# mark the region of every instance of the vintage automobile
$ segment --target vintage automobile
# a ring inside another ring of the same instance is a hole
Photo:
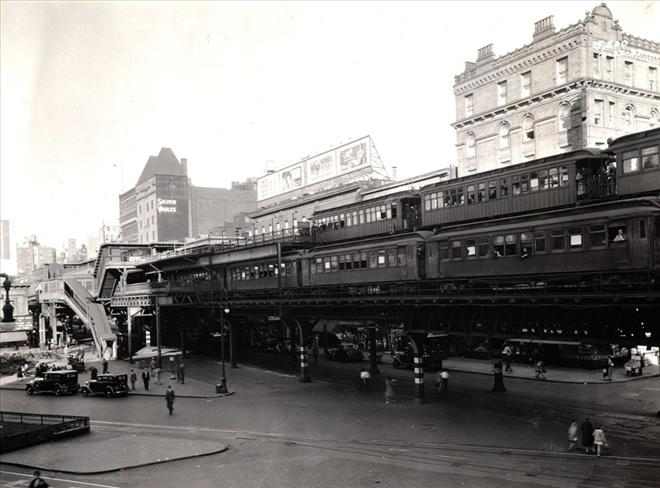
[[[85,363],[81,356],[71,355],[68,358],[68,366],[73,370],[80,372],[84,372],[85,370]]]
[[[128,393],[127,374],[99,374],[95,379],[91,379],[85,382],[85,384],[81,386],[80,391],[86,397],[90,395],[103,395],[108,398],[122,396],[127,396]]]
[[[393,356],[392,365],[395,369],[411,369],[415,366],[413,361],[414,355],[411,348],[407,348],[403,350],[396,350]],[[422,356],[423,366],[427,371],[436,371],[442,369],[442,361],[446,358],[446,354],[442,351],[433,351],[427,352],[425,351]]]
[[[79,389],[78,378],[78,372],[71,370],[58,370],[44,372],[42,377],[37,377],[26,386],[26,391],[28,395],[32,395],[36,393],[51,393],[57,396],[68,394],[72,395],[77,393]]]
[[[355,362],[364,360],[364,357],[358,346],[352,343],[343,342],[339,346],[335,347],[328,348],[328,359],[335,361],[348,362]]]

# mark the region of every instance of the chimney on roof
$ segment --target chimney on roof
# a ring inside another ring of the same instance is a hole
[[[555,33],[554,18],[553,14],[534,23],[534,31],[533,40],[537,41],[552,35]]]
[[[493,45],[492,43],[483,47],[478,50],[477,64],[481,64],[485,62],[491,61],[495,56],[493,50]]]

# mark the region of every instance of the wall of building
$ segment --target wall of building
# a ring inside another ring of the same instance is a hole
[[[234,184],[231,189],[200,187],[192,186],[190,192],[191,218],[191,233],[193,237],[209,233],[212,229],[223,226],[229,222],[233,222],[236,216],[242,213],[253,212],[256,208],[256,189],[253,184],[246,185]]]

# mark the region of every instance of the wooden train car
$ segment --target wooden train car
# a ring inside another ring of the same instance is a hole
[[[660,194],[660,128],[650,130],[624,136],[609,142],[609,151],[616,157],[617,187],[617,194],[621,196],[641,194]]]
[[[314,213],[313,237],[315,242],[321,244],[346,240],[357,239],[372,236],[414,231],[421,223],[420,199],[417,193],[407,191],[379,198],[368,200]]]
[[[519,214],[545,209],[559,208],[576,204],[580,200],[609,197],[614,194],[614,185],[604,186],[587,185],[585,180],[592,181],[591,175],[606,175],[610,156],[597,150],[580,150],[478,174],[463,177],[439,183],[421,190],[422,205],[422,226],[426,228],[495,217]]]

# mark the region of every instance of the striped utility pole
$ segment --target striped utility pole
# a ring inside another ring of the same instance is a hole
[[[307,360],[306,353],[304,345],[299,346],[300,371],[300,382],[310,382],[311,380],[309,373],[309,365]]]
[[[423,403],[424,399],[424,373],[422,359],[416,351],[413,358],[414,368],[415,395],[418,402]]]

